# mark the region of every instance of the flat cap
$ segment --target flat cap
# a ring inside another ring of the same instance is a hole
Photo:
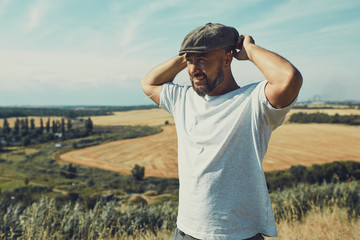
[[[237,42],[239,37],[239,33],[235,28],[227,26],[220,24],[207,23],[205,26],[201,26],[195,29],[185,36],[180,48],[179,55],[182,55],[189,52],[196,53],[208,52],[208,51],[221,49],[226,50],[231,50],[236,48]]]

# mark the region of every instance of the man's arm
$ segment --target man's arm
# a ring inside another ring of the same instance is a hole
[[[240,52],[233,52],[234,57],[239,60],[250,60],[257,66],[264,75],[268,83],[265,89],[265,95],[272,106],[276,108],[282,108],[287,106],[294,101],[300,90],[302,83],[302,78],[301,74],[289,61],[274,53],[255,45],[254,41],[251,36],[245,35],[240,37],[237,48]]]
[[[160,105],[160,92],[163,84],[168,82],[172,82],[177,74],[185,68],[187,64],[184,55],[174,57],[159,65],[153,69],[142,79],[141,84],[143,90],[145,94],[153,100],[156,104]]]

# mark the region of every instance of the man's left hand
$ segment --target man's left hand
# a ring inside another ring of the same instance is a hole
[[[239,38],[237,45],[235,50],[232,51],[233,56],[238,60],[250,60],[249,57],[248,52],[246,51],[248,47],[252,44],[255,44],[255,42],[253,38],[249,35],[241,35]],[[237,51],[238,50],[240,51]]]

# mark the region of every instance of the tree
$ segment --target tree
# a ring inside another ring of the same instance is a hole
[[[65,133],[65,121],[63,117],[61,120],[61,125],[60,126],[61,132],[64,137]]]
[[[131,171],[133,177],[137,180],[142,180],[144,176],[145,172],[145,168],[140,166],[136,164],[135,164],[134,168]]]
[[[93,129],[93,123],[90,117],[85,121],[85,128],[87,133],[90,133]]]
[[[67,128],[69,132],[72,128],[72,122],[70,118],[68,118],[67,124]]]
[[[24,119],[21,119],[20,123],[21,129],[21,134],[22,136],[26,136],[28,133],[29,126],[28,125],[28,120],[27,117],[24,121]]]
[[[43,119],[41,117],[40,122],[40,126],[39,130],[40,134],[42,134],[44,129],[43,123]]]
[[[30,129],[33,130],[35,129],[35,123],[34,119],[31,119],[30,122]]]
[[[19,134],[20,130],[20,120],[17,118],[15,122],[13,130],[13,134],[17,136]]]
[[[48,120],[46,124],[46,132],[49,133],[50,131],[50,118],[48,118]]]
[[[27,117],[25,119],[25,127],[27,130],[28,133],[29,125],[29,121]]]
[[[9,134],[11,131],[9,124],[6,118],[4,118],[3,123],[3,130],[2,128],[3,133],[5,136]]]
[[[58,125],[56,121],[54,119],[52,122],[52,131],[54,134],[57,133],[58,129]]]

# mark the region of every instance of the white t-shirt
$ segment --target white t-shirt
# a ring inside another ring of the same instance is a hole
[[[273,108],[266,98],[264,89],[267,81],[251,84],[220,96],[209,96],[201,97],[189,86],[182,86],[171,83],[167,83],[163,85],[160,96],[160,106],[173,115],[176,125],[178,140],[178,158],[180,189],[179,194],[179,206],[177,224],[178,228],[187,234],[200,239],[241,239],[248,238],[260,233],[270,236],[277,237],[277,231],[262,165],[263,158],[266,152],[271,133],[276,127],[282,124],[286,115],[294,103],[287,107],[280,109]]]

